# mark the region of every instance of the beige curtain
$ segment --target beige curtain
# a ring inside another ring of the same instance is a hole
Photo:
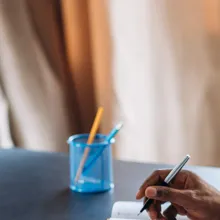
[[[220,153],[220,104],[219,95],[220,81],[219,77],[220,69],[220,0],[187,0],[183,1],[169,0],[137,0],[103,0],[26,1],[1,0],[1,70],[1,96],[4,103],[4,119],[8,114],[11,122],[1,127],[1,135],[10,132],[14,144],[25,148],[58,151],[67,151],[65,140],[72,133],[89,131],[97,106],[102,105],[106,109],[102,123],[102,132],[108,132],[114,123],[119,120],[123,120],[125,125],[118,138],[114,153],[117,158],[127,160],[176,163],[187,153],[192,154],[191,164],[220,165],[219,157]],[[9,137],[6,145],[10,146],[11,142]]]
[[[108,0],[108,7],[110,14],[111,35],[113,36],[113,64],[114,86],[120,105],[118,114],[123,116],[126,126],[121,134],[116,153],[117,157],[128,160],[177,163],[187,153],[192,155],[191,164],[220,166],[220,107],[220,23],[220,2],[216,0],[186,0],[182,1],[168,0],[151,0],[147,1],[143,0],[136,1],[130,0]]]
[[[1,0],[0,22],[1,32],[1,88],[4,93],[6,101],[10,111],[9,117],[10,125],[10,132],[14,145],[30,149],[39,150],[62,151],[67,151],[66,139],[72,134],[78,132],[82,132],[87,129],[92,118],[87,117],[87,124],[83,124],[81,113],[75,86],[71,79],[72,79],[67,63],[63,38],[60,1],[25,1]],[[94,108],[92,104],[88,110],[88,114],[92,115]],[[1,125],[2,129],[6,130],[7,126],[1,120]]]
[[[70,69],[73,77],[73,81],[76,82],[76,91],[78,95],[80,104],[80,110],[84,124],[89,122],[90,126],[92,122],[90,116],[94,117],[94,110],[88,114],[88,109],[93,108],[94,104],[93,95],[95,96],[95,102],[97,106],[103,106],[105,109],[101,126],[102,132],[106,133],[111,129],[114,122],[113,115],[113,107],[112,102],[113,98],[112,93],[111,57],[111,42],[109,26],[109,17],[107,5],[107,1],[99,0],[74,1],[70,0],[64,0],[62,3],[62,10],[63,14],[64,28],[67,50],[68,60],[70,65]]]
[[[1,76],[1,99],[2,107],[1,116],[4,120],[0,124],[1,131],[0,146],[7,147],[14,145],[28,149],[56,151],[67,151],[66,139],[72,134],[82,132],[89,132],[97,106],[104,105],[105,111],[102,127],[102,132],[107,132],[111,127],[111,97],[110,57],[110,45],[106,9],[103,1],[92,1],[48,0],[31,1],[25,0],[18,1],[8,0],[1,0],[1,9],[0,13],[1,19]]]

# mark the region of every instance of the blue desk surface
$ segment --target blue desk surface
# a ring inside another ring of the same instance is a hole
[[[166,165],[152,164],[141,164],[128,162],[114,161],[115,190],[106,193],[92,194],[82,194],[71,192],[68,187],[69,183],[69,176],[68,155],[59,153],[47,153],[27,151],[18,149],[19,150],[0,150],[0,219],[5,220],[95,220],[103,220],[110,216],[113,203],[118,200],[123,201],[130,201],[135,200],[135,195],[138,188],[145,178],[154,170],[160,168],[170,168]],[[220,190],[220,168],[196,167],[187,167],[191,169]]]

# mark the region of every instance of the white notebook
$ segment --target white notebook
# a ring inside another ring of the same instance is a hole
[[[110,219],[108,220],[137,220],[141,219],[148,220],[150,219],[147,214],[148,213],[144,212],[138,216],[137,215],[142,207],[143,205],[143,203],[139,202],[116,202],[113,206],[112,210],[112,214]],[[176,218],[179,220],[186,220],[187,218],[188,217],[183,217],[181,216]]]

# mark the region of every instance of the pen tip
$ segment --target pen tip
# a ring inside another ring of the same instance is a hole
[[[121,122],[116,126],[116,130],[117,128],[118,130],[122,128],[123,126],[123,122]]]
[[[137,216],[138,216],[142,213],[140,211],[140,214],[139,212]]]

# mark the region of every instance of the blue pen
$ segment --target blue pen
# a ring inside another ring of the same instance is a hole
[[[123,124],[124,123],[120,123],[116,125],[109,134],[106,138],[106,140],[104,141],[110,142],[116,135],[120,130],[122,128]],[[88,165],[84,167],[83,172],[84,172],[97,160],[104,150],[105,149],[104,147],[100,149],[94,157],[89,163]]]
[[[120,123],[116,125],[109,134],[106,138],[107,143],[108,142],[112,140],[111,139],[115,137],[118,132],[119,132],[123,125],[123,123]]]

